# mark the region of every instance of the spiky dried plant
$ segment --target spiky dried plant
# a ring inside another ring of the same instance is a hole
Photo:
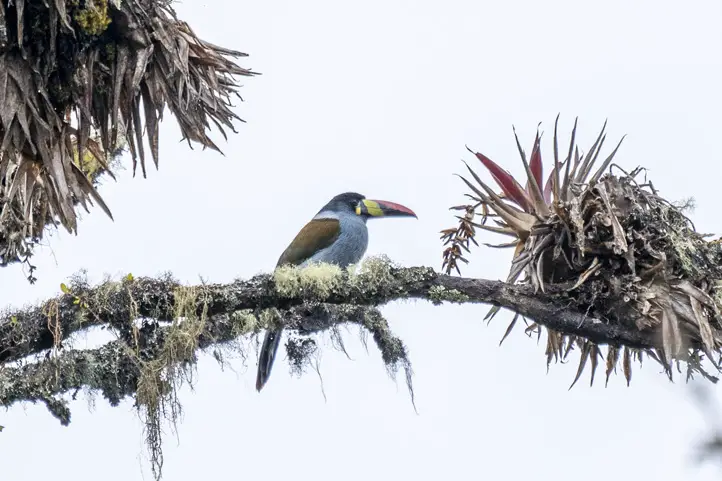
[[[77,231],[77,207],[96,203],[111,217],[110,210],[96,190],[96,180],[104,173],[111,173],[107,162],[126,141],[132,157],[134,175],[138,160],[144,177],[146,168],[143,138],[147,137],[153,163],[158,166],[159,123],[166,105],[178,123],[185,139],[218,150],[208,134],[211,122],[226,136],[224,128],[234,131],[233,122],[240,119],[231,109],[231,96],[237,95],[237,76],[253,75],[232,60],[246,54],[213,45],[198,38],[187,24],[177,18],[167,0],[0,0],[0,211],[0,265],[25,259],[31,252],[32,245],[41,239],[46,225],[61,225],[71,232]],[[92,171],[88,170],[87,153],[94,159]]]
[[[458,216],[459,227],[441,231],[445,242],[444,267],[449,274],[458,265],[478,229],[509,236],[512,242],[495,247],[514,247],[514,253],[507,281],[529,283],[535,290],[547,293],[550,301],[611,324],[635,328],[646,335],[655,348],[643,349],[622,345],[611,339],[607,342],[606,367],[607,381],[621,359],[624,376],[630,382],[632,359],[642,361],[645,353],[661,364],[672,378],[672,364],[686,361],[688,377],[697,371],[710,380],[717,381],[701,366],[705,357],[718,372],[722,347],[722,320],[719,290],[722,277],[722,249],[718,241],[708,242],[679,208],[661,197],[650,182],[639,183],[636,179],[644,169],[638,168],[629,173],[612,163],[622,140],[595,170],[605,139],[606,123],[587,154],[582,155],[575,143],[577,126],[575,122],[565,160],[560,162],[556,118],[553,141],[554,167],[544,183],[540,136],[538,131],[528,160],[515,133],[518,148],[527,178],[525,188],[510,174],[482,153],[474,153],[501,189],[498,194],[467,164],[471,178],[460,177],[472,191],[467,195],[474,203],[451,208],[466,210],[466,216]],[[600,359],[604,359],[599,342],[547,329],[547,366],[554,360],[565,359],[574,347],[580,348],[581,357],[574,385],[589,362],[592,382]],[[532,322],[526,330],[541,335],[542,325]],[[500,310],[494,306],[486,317],[490,320]],[[518,319],[518,314],[512,321],[504,337],[511,331]],[[496,225],[486,225],[490,218]],[[611,174],[615,166],[619,175]]]

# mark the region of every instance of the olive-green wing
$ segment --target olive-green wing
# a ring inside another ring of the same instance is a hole
[[[304,226],[280,257],[277,264],[278,267],[285,264],[296,265],[301,264],[320,250],[331,245],[338,237],[340,233],[340,222],[336,219],[314,219]]]

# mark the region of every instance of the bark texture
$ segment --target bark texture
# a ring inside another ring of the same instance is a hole
[[[425,267],[400,268],[378,259],[356,276],[331,270],[321,278],[305,279],[302,270],[292,271],[293,278],[262,275],[228,284],[183,286],[170,277],[127,279],[91,286],[77,278],[65,288],[66,292],[37,306],[5,314],[0,322],[0,360],[5,366],[0,372],[0,403],[7,407],[18,401],[42,401],[66,425],[71,417],[59,394],[86,388],[100,392],[113,406],[125,397],[137,394],[144,366],[160,359],[168,366],[194,362],[196,351],[254,333],[272,323],[281,323],[289,329],[304,333],[330,329],[341,323],[357,323],[371,332],[387,363],[391,365],[405,359],[405,347],[391,334],[386,322],[376,308],[391,301],[402,299],[423,299],[437,304],[443,302],[491,304],[509,309],[553,330],[586,338],[602,344],[648,349],[659,347],[654,333],[609,323],[565,307],[565,291],[559,287],[536,293],[532,287],[488,280],[448,276]],[[63,343],[71,334],[96,325],[106,325],[118,333],[118,339],[100,348],[82,351],[63,348]],[[44,360],[11,367],[12,362],[50,350]],[[169,347],[173,347],[173,356],[168,356]],[[178,338],[188,338],[180,344]]]

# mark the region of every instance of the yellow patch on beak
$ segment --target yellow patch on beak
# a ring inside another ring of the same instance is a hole
[[[357,205],[356,210],[356,214],[360,215],[364,213],[375,217],[384,215],[384,212],[377,202],[368,199],[364,199]]]

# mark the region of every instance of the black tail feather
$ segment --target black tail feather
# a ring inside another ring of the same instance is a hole
[[[282,328],[270,329],[266,333],[259,357],[257,375],[256,386],[257,392],[261,390],[267,382],[271,372],[275,358],[282,336]]]

